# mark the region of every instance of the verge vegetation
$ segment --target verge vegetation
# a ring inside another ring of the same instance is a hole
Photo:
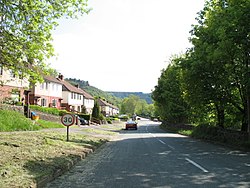
[[[33,121],[24,117],[23,115],[18,112],[6,110],[0,110],[0,161],[0,188],[19,187],[43,187],[46,183],[67,170],[78,161],[110,139],[122,128],[113,124],[111,128],[103,126],[100,130],[96,130],[90,127],[83,129],[73,125],[70,129],[69,142],[66,141],[66,128],[60,124],[43,120]]]

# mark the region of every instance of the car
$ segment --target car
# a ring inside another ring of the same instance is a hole
[[[89,124],[88,121],[83,118],[78,116],[77,114],[76,116],[79,121],[80,121],[80,125],[88,125]]]
[[[125,127],[126,130],[130,129],[134,129],[137,130],[137,122],[135,121],[127,121]]]

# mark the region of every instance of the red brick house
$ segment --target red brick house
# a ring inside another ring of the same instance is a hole
[[[29,83],[28,79],[22,77],[14,74],[13,71],[7,69],[0,65],[0,102],[8,101],[15,102],[21,102],[25,103],[25,96],[24,91],[29,89]]]
[[[62,94],[62,84],[59,79],[52,76],[44,76],[44,82],[42,83],[38,83],[30,88],[29,101],[29,103],[33,105],[37,105],[47,107],[54,107],[59,109],[61,108]]]

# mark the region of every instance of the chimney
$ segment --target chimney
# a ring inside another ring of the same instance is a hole
[[[64,76],[60,73],[59,73],[58,77],[60,80],[64,80]]]
[[[79,84],[76,84],[75,87],[78,88],[79,88]]]

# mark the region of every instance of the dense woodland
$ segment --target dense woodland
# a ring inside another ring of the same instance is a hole
[[[197,24],[192,26],[190,41],[193,46],[187,50],[185,54],[174,56],[171,58],[167,68],[163,70],[156,86],[152,94],[158,112],[163,120],[174,123],[187,123],[198,124],[215,125],[222,128],[236,129],[244,131],[247,131],[248,119],[248,104],[250,92],[250,16],[250,0],[210,0],[205,3],[204,9],[200,11],[197,17]]]

